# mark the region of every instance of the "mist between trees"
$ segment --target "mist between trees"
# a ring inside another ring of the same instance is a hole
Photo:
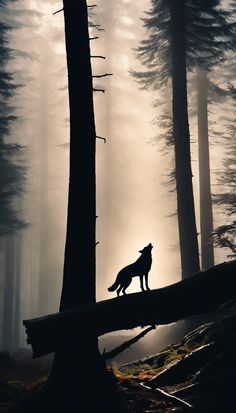
[[[171,34],[168,29],[172,14],[164,1],[141,1],[137,4],[130,1],[99,0],[91,18],[92,25],[99,24],[104,31],[97,31],[95,27],[90,27],[91,36],[100,38],[91,41],[92,55],[106,56],[106,59],[92,59],[93,74],[112,73],[108,78],[94,78],[94,88],[106,91],[94,93],[97,135],[107,140],[96,140],[97,217],[96,224],[97,286],[97,300],[108,298],[107,288],[120,268],[137,258],[138,251],[151,241],[153,245],[153,268],[150,274],[150,287],[155,288],[169,284],[182,277],[179,245],[175,154],[173,136],[171,51]],[[11,351],[26,345],[22,327],[22,319],[55,312],[59,305],[62,280],[67,205],[69,120],[63,14],[51,14],[61,8],[60,2],[46,1],[39,9],[36,1],[24,0],[0,1],[0,49],[2,64],[0,75],[1,94],[0,107],[0,161],[1,167],[0,190],[0,262],[0,313],[1,349]],[[235,196],[234,126],[235,108],[234,7],[223,11],[224,2],[206,2],[202,11],[202,3],[188,0],[186,4],[187,34],[187,113],[189,117],[194,204],[196,224],[195,244],[199,246],[200,266],[206,267],[235,254]],[[138,285],[132,283],[131,292],[137,290]]]

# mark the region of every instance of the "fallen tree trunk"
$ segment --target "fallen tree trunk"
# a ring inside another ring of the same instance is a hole
[[[178,360],[163,370],[151,379],[146,382],[149,387],[154,388],[162,386],[168,386],[183,382],[187,380],[189,376],[197,372],[202,366],[205,363],[211,358],[212,359],[219,351],[219,347],[214,343],[210,343],[199,348],[193,351],[182,359]]]
[[[86,306],[30,320],[25,320],[23,323],[26,328],[26,332],[28,336],[28,343],[32,345],[33,353],[33,357],[37,357],[55,351],[56,347],[61,343],[69,340],[73,340],[73,332],[79,328],[82,332],[91,331],[98,336],[110,332],[125,329],[130,329],[140,326],[144,326],[157,324],[162,325],[169,324],[196,314],[208,312],[214,309],[220,305],[232,299],[236,298],[235,281],[236,273],[236,260],[222,263],[207,270],[199,272],[191,277],[179,282],[163,288],[139,293],[132,294]]]

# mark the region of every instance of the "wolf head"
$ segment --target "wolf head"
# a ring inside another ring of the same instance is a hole
[[[151,252],[151,251],[153,247],[151,243],[148,244],[148,245],[141,250],[140,249],[139,253],[143,254]]]

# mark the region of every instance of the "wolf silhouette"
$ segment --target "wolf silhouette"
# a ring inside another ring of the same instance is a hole
[[[140,286],[142,291],[145,291],[143,283],[143,279],[145,276],[145,280],[146,290],[150,290],[148,283],[148,276],[152,263],[152,258],[151,251],[153,247],[151,243],[139,251],[141,255],[135,262],[121,269],[117,275],[115,282],[107,290],[111,292],[117,290],[117,295],[119,296],[121,290],[123,294],[126,294],[126,289],[131,283],[133,277],[140,276]]]

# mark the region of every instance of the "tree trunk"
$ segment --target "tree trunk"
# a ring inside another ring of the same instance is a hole
[[[185,0],[172,0],[170,4],[172,55],[172,76],[173,98],[173,131],[175,146],[175,165],[177,197],[177,206],[179,233],[181,259],[182,273],[183,279],[200,270],[199,261],[198,245],[195,216],[191,164],[190,139],[188,118],[187,95],[186,62],[185,60],[186,52],[185,29],[186,25],[185,20]]]
[[[22,270],[21,272],[22,266],[22,234],[21,232],[14,236],[16,237],[15,238],[16,247],[15,256],[15,290],[14,299],[15,303],[14,308],[14,327],[13,346],[14,350],[18,349],[20,345],[20,313],[21,307],[20,303],[21,293],[21,276]]]
[[[70,162],[68,208],[67,230],[65,251],[64,274],[60,309],[63,310],[80,305],[84,305],[95,301],[95,222],[96,218],[95,195],[96,180],[95,173],[95,155],[96,135],[94,118],[92,77],[87,17],[86,0],[64,0],[65,31],[67,58],[70,113]]]
[[[197,72],[197,99],[198,121],[198,145],[199,167],[200,206],[200,220],[201,242],[201,260],[202,268],[205,269],[214,265],[214,252],[212,239],[213,225],[213,218],[211,192],[210,171],[209,144],[208,133],[208,100],[207,96],[208,86],[208,80],[206,72],[198,67]]]
[[[70,115],[70,162],[67,227],[62,295],[61,294],[60,312],[79,306],[95,303],[96,294],[95,287],[95,224],[96,216],[95,193],[95,155],[96,137],[93,102],[93,90],[89,40],[87,7],[86,0],[63,0],[67,59]],[[50,378],[47,387],[52,398],[60,404],[60,411],[66,412],[75,409],[87,411],[100,411],[107,412],[112,410],[117,411],[114,402],[116,398],[105,364],[100,356],[96,334],[89,332],[86,326],[82,335],[78,329],[72,342],[68,342],[66,334],[57,349]],[[91,384],[91,398],[88,393]]]
[[[50,223],[48,215],[49,213],[49,203],[48,199],[49,195],[48,185],[49,175],[48,177],[49,161],[49,113],[48,90],[48,79],[44,69],[47,61],[47,47],[42,46],[40,53],[42,60],[39,72],[39,114],[40,112],[38,129],[39,128],[40,133],[39,146],[39,208],[39,239],[40,243],[39,248],[39,269],[38,292],[38,314],[46,314],[50,313],[51,294],[52,290],[50,281],[51,273],[49,265],[50,233]]]
[[[149,325],[165,325],[194,315],[211,311],[220,305],[236,297],[235,286],[235,279],[236,261],[219,264],[209,269],[198,273],[178,283],[156,290],[132,294],[86,306],[80,307],[56,314],[36,319],[24,321],[28,337],[28,342],[32,345],[34,356],[40,356],[52,351],[64,340],[73,345],[74,339],[79,329],[81,337],[87,329],[98,336],[109,332]],[[232,328],[234,328],[236,321],[236,316],[232,321]]]
[[[14,317],[14,304],[15,280],[15,263],[16,247],[16,243],[15,234],[6,236],[5,253],[5,273],[4,292],[3,315],[3,350],[13,351],[13,339]]]

